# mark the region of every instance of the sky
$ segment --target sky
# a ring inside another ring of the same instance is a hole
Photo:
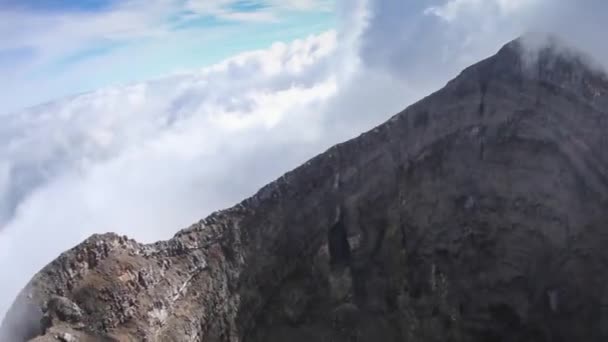
[[[0,280],[0,317],[33,274],[64,251],[95,233],[112,231],[146,242],[170,238],[174,233],[214,211],[231,206],[334,144],[359,135],[445,84],[467,66],[495,53],[503,44],[527,32],[544,32],[558,35],[565,44],[593,57],[601,69],[607,65],[608,49],[603,37],[608,14],[608,2],[597,0],[339,0],[333,1],[299,0],[234,1],[230,0],[84,0],[0,0],[0,101],[3,105],[0,129]]]
[[[0,115],[61,97],[93,90],[110,85],[123,84],[210,65],[240,52],[266,47],[275,41],[288,41],[311,34],[317,34],[335,26],[335,16],[332,10],[334,0],[55,0],[0,0],[0,73],[4,76],[0,87]]]

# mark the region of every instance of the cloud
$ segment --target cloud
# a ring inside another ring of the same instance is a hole
[[[149,78],[168,72],[167,60],[173,61],[177,66],[198,67],[210,64],[237,52],[232,46],[239,44],[251,48],[260,48],[268,43],[267,32],[282,33],[285,39],[294,39],[289,35],[293,25],[286,21],[313,15],[320,16],[329,11],[330,0],[294,0],[282,2],[271,0],[131,0],[123,1],[99,0],[91,9],[84,5],[76,6],[66,2],[53,2],[52,9],[42,3],[22,6],[0,2],[0,71],[7,86],[0,86],[0,113],[7,113],[43,101],[110,84]],[[144,65],[120,78],[123,59],[131,60],[136,57]],[[97,73],[95,67],[101,61],[108,73]],[[247,41],[241,38],[245,32],[250,36]],[[320,32],[311,28],[307,34]],[[311,25],[299,23],[301,29]],[[168,52],[166,46],[172,47],[172,52]]]
[[[596,0],[582,2],[543,0],[452,0],[407,2],[395,0],[368,0],[369,25],[362,39],[361,58],[367,67],[381,69],[403,79],[421,81],[420,86],[426,89],[434,88],[452,78],[463,68],[495,52],[498,47],[517,37],[530,32],[547,33],[556,35],[567,44],[588,53],[606,67],[608,62],[608,49],[601,39],[608,13],[608,2]]]
[[[137,39],[162,36],[172,32],[172,27],[185,20],[190,20],[201,17],[215,17],[237,21],[258,20],[265,18],[273,18],[288,11],[300,11],[327,10],[328,1],[310,0],[294,0],[281,3],[272,1],[196,0],[181,1],[175,0],[131,0],[116,2],[106,10],[94,11],[30,11],[19,8],[0,6],[0,30],[3,34],[0,38],[0,50],[8,50],[25,47],[35,48],[42,55],[64,54],[66,50],[78,50],[100,41],[130,41]]]
[[[437,6],[430,6],[425,10],[425,14],[432,14],[437,16],[448,22],[453,22],[461,18],[472,13],[476,13],[482,15],[487,15],[489,12],[496,16],[505,16],[515,14],[536,1],[530,0],[451,0]]]

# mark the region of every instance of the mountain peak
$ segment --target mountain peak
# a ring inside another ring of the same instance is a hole
[[[607,102],[608,88],[608,77],[603,67],[584,52],[575,48],[565,40],[553,34],[528,33],[506,44],[494,55],[466,69],[456,78],[448,83],[448,88],[459,87],[472,82],[478,83],[477,87],[487,88],[489,84],[500,83],[502,87],[508,85],[516,89],[520,88],[525,85],[536,84],[536,88],[541,87],[561,92],[565,96],[581,99],[600,107],[605,106]]]
[[[604,67],[591,56],[570,42],[555,34],[547,33],[530,32],[525,34],[514,40],[508,43],[497,53],[496,58],[500,58],[507,54],[514,54],[518,55],[524,65],[533,69],[540,73],[551,74],[557,74],[553,76],[568,76],[564,71],[568,70],[572,72],[577,71],[580,77],[597,77],[606,78],[606,72]]]

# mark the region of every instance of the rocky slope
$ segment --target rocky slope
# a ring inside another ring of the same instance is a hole
[[[2,341],[207,341],[211,342],[350,341],[606,341],[608,337],[608,231],[605,226],[608,221],[608,77],[586,66],[580,58],[549,47],[541,50],[537,60],[523,60],[520,41],[513,41],[490,58],[468,68],[444,88],[401,112],[384,124],[348,142],[336,146],[289,173],[232,209],[219,212],[180,232],[172,240],[146,245],[112,234],[94,236],[58,258],[36,275],[14,304],[2,325]]]

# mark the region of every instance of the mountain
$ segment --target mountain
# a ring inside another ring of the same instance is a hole
[[[608,337],[608,210],[608,76],[590,66],[582,56],[553,42],[531,55],[525,47],[524,38],[505,45],[497,54],[468,68],[439,91],[413,105],[367,133],[332,148],[275,181],[233,208],[218,212],[180,232],[169,240],[147,245],[114,234],[96,235],[65,253],[38,273],[21,293],[2,323],[2,341],[208,341],[212,342],[397,341],[478,341],[482,342],[607,341]]]

